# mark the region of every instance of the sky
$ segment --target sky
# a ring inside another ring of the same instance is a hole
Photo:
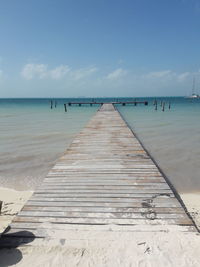
[[[72,97],[141,96],[177,96],[190,95],[192,88],[192,78],[196,78],[196,90],[200,94],[200,0],[0,0],[0,97]]]

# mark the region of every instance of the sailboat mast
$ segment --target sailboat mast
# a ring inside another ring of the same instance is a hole
[[[195,77],[193,77],[193,81],[192,94],[193,96],[195,93]]]

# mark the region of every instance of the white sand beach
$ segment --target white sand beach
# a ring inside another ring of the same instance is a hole
[[[0,253],[0,266],[18,266],[25,267],[29,266],[46,267],[56,267],[54,266],[69,267],[77,266],[86,267],[92,266],[99,267],[122,267],[130,267],[128,266],[137,267],[200,267],[200,256],[199,252],[200,244],[200,239],[199,235],[192,233],[187,234],[181,233],[130,233],[104,232],[93,234],[89,241],[82,239],[82,233],[76,231],[77,239],[71,239],[51,240],[37,246],[30,246],[13,249],[3,249]]]
[[[24,267],[31,266],[48,266],[100,266],[117,266],[160,267],[164,266],[185,267],[200,267],[200,237],[199,233],[182,233],[173,229],[172,231],[169,226],[167,232],[131,232],[109,231],[101,231],[93,229],[89,234],[81,230],[61,231],[59,239],[46,240],[41,242],[33,241],[33,243],[19,248],[11,249],[2,249],[0,252],[0,266],[20,266]],[[3,205],[2,213],[0,217],[0,226],[1,232],[8,226],[14,216],[22,207],[31,195],[31,191],[17,191],[10,189],[0,188],[0,194]],[[183,200],[198,226],[200,226],[200,198],[199,194],[182,194],[181,197]]]
[[[192,217],[199,229],[200,229],[200,193],[184,193],[186,194],[181,194],[181,197],[184,203],[187,208],[188,211]]]
[[[2,233],[12,220],[14,217],[21,209],[28,199],[29,199],[33,192],[31,191],[17,191],[13,189],[6,188],[0,187],[0,200],[3,201],[2,209],[0,215],[0,233]]]

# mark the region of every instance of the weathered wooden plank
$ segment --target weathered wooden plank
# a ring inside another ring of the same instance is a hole
[[[133,178],[122,179],[118,178],[118,179],[97,177],[96,178],[88,177],[71,177],[71,179],[66,177],[62,177],[58,178],[48,178],[44,180],[43,186],[47,186],[50,184],[54,184],[56,183],[61,186],[63,185],[63,183],[69,184],[69,182],[70,180],[83,183],[84,182],[90,182],[90,181],[94,182],[94,181],[98,183],[99,181],[104,182],[114,182],[118,180],[126,182],[127,181],[129,185],[131,183],[129,182],[134,183],[139,186],[141,185],[148,186],[154,185],[155,186],[157,185],[158,188],[164,184],[166,184],[163,179],[149,179],[141,178],[143,179]],[[135,184],[131,185],[134,186],[134,185]]]
[[[59,218],[55,217],[30,217],[26,216],[24,217],[18,216],[14,218],[13,222],[41,222],[62,223],[66,223],[71,224],[69,223],[76,224],[109,224],[126,225],[130,224],[131,225],[135,225],[141,224],[139,225],[148,224],[153,224],[151,225],[159,224],[163,224],[170,225],[170,224],[174,225],[178,224],[179,225],[193,225],[191,221],[188,217],[184,218],[178,218],[168,219],[166,218],[165,220],[161,219],[155,219],[151,220],[150,218],[146,219],[138,219],[140,218],[134,219],[128,219],[108,218],[110,219],[104,218],[71,218],[63,217]]]
[[[117,181],[116,180],[115,185],[112,184],[114,183],[107,181],[108,182],[100,181],[88,181],[90,182],[82,181],[75,181],[69,182],[65,181],[64,183],[69,186],[71,185],[72,186],[77,186],[75,185],[81,186],[120,186],[125,187],[130,186],[128,187],[135,186],[143,185],[148,184],[143,182],[140,183],[139,181],[135,182],[134,181],[126,182],[126,183],[122,181],[123,182]],[[153,183],[152,184],[153,186]]]
[[[144,179],[131,179],[132,184],[130,188],[130,189],[134,189],[147,188],[151,189],[151,187],[156,189],[157,188],[164,189],[168,189],[169,187],[163,180],[151,179],[148,180]],[[51,179],[46,179],[43,183],[41,187],[51,187],[56,186],[61,187],[63,186],[68,187],[69,184],[68,179],[64,178],[66,177],[62,177],[59,179],[55,178]],[[113,179],[102,179],[100,178],[96,180],[99,181],[97,182],[106,180],[109,181],[113,181]],[[87,178],[83,179],[85,178],[81,179],[81,183],[84,183],[84,181],[88,181],[88,179]],[[99,185],[100,188],[104,186],[105,185],[106,187],[106,184],[102,184],[104,185]],[[75,181],[76,178],[72,177],[71,179]],[[120,189],[120,185],[116,185],[116,186]],[[114,185],[108,185],[109,188]],[[115,180],[119,180],[121,179],[117,179]],[[128,183],[129,185],[131,184],[129,183]],[[115,184],[114,187],[115,189]],[[122,188],[123,190],[123,187]]]
[[[171,214],[180,213],[185,214],[185,211],[181,208],[183,207],[174,207],[168,208],[164,207],[144,208],[134,207],[136,208],[118,207],[93,207],[95,206],[87,207],[73,207],[45,206],[39,206],[25,205],[22,210],[23,211],[64,211],[89,212],[94,212],[92,213],[99,212],[107,213],[110,212],[117,212],[124,213],[122,212],[141,213],[148,212],[151,210],[157,213],[173,213]]]
[[[86,156],[84,157],[79,158],[78,156],[72,155],[73,157],[71,158],[66,156],[65,159],[59,160],[55,166],[64,166],[67,162],[70,166],[71,163],[72,165],[74,164],[78,167],[79,165],[83,165],[83,167],[90,167],[89,165],[92,160],[93,165],[98,167],[102,167],[102,163],[106,164],[105,165],[105,166],[109,166],[115,168],[118,166],[122,167],[125,166],[130,166],[130,168],[136,167],[139,166],[144,166],[156,168],[155,167],[150,159],[144,158],[144,161],[141,162],[141,156],[129,158],[128,156],[124,156],[123,155],[124,159],[121,157],[116,158],[116,162],[113,157],[106,157],[105,159],[101,159],[101,161],[99,161],[98,155],[97,153],[97,158],[89,159],[92,157],[87,158]],[[94,155],[96,153],[95,151]]]
[[[136,189],[140,190],[141,189],[148,189],[146,188],[153,189],[169,189],[169,186],[164,183],[159,184],[153,183],[137,183],[130,185],[109,185],[101,184],[97,185],[91,184],[76,184],[72,185],[64,182],[47,182],[43,185],[46,186],[46,185],[53,186],[51,185],[60,186],[63,188],[66,188],[70,190],[77,189],[86,189],[90,190],[94,189],[98,189],[117,190],[123,190]]]
[[[73,229],[79,227],[91,230],[93,226],[108,230],[114,227],[120,227],[120,232],[127,228],[133,231],[143,231],[151,229],[151,231],[161,231],[166,230],[165,226],[173,226],[182,231],[191,231],[196,230],[192,222],[184,210],[155,164],[132,132],[112,105],[107,104],[100,109],[87,125],[74,140],[67,151],[58,161],[46,177],[43,183],[36,191],[12,223],[10,233],[14,236],[20,236],[19,232],[24,233],[28,238],[33,234],[38,237],[50,237],[56,234],[55,229]]]
[[[81,169],[78,170],[74,169],[68,169],[68,170],[56,168],[57,169],[53,169],[50,173],[55,174],[53,175],[61,173],[64,174],[83,173],[90,173],[94,174],[99,173],[101,174],[102,173],[110,174],[111,173],[115,174],[120,173],[118,174],[125,173],[123,174],[127,173],[138,174],[138,173],[143,174],[159,174],[159,170],[158,172],[155,168],[155,170],[141,169],[131,169],[133,170],[127,169],[112,169],[114,170],[107,168],[109,169],[96,169],[92,170],[85,169],[87,170]]]
[[[38,195],[37,196],[33,195],[31,198],[31,200],[36,201],[46,201],[44,200],[53,201],[63,201],[68,202],[66,201],[72,202],[70,201],[87,202],[120,202],[118,203],[125,202],[131,202],[142,201],[147,199],[152,201],[155,199],[160,201],[162,199],[162,201],[167,203],[171,201],[172,200],[177,201],[174,195],[166,198],[162,197],[164,198],[157,198],[156,195],[150,195],[143,194],[145,195],[140,194],[133,197],[123,197],[125,198],[119,197],[100,197],[96,196],[92,197],[91,196],[85,197],[62,197],[58,195],[56,198],[56,196],[52,197],[52,196]]]
[[[57,179],[62,178],[68,179],[73,178],[95,178],[100,179],[98,178],[111,179],[131,179],[141,180],[144,179],[149,179],[153,180],[154,179],[158,179],[166,183],[162,176],[161,177],[160,173],[147,173],[149,174],[143,173],[103,173],[99,172],[97,173],[91,172],[93,173],[87,172],[71,172],[61,173],[63,172],[56,173],[52,173],[52,172],[48,174],[44,180],[44,181],[47,180],[51,178]]]
[[[78,171],[82,170],[85,171],[93,171],[93,170],[97,171],[102,170],[106,170],[107,172],[108,168],[110,171],[130,171],[134,170],[139,171],[139,170],[146,171],[153,171],[158,170],[156,166],[150,165],[134,164],[124,165],[126,164],[110,165],[106,164],[100,165],[96,165],[94,162],[91,166],[87,165],[80,164],[78,165],[72,165],[68,166],[64,164],[56,164],[54,168],[52,168],[53,172],[55,170],[62,170],[73,171],[74,169]]]
[[[85,199],[92,198],[106,198],[119,199],[124,198],[128,199],[137,198],[154,198],[158,196],[174,197],[174,195],[172,192],[156,193],[149,193],[151,192],[145,193],[120,193],[122,194],[116,193],[91,193],[73,193],[59,192],[62,190],[52,192],[54,191],[48,192],[50,191],[35,192],[33,195],[32,199],[46,197],[48,197],[53,198],[51,197],[58,198],[87,198]]]
[[[82,212],[56,211],[26,211],[22,210],[18,215],[18,217],[47,217],[47,221],[49,217],[55,218],[53,217],[64,218],[80,218],[109,219],[148,219],[153,220],[158,219],[162,219],[166,220],[171,219],[184,219],[182,218],[188,219],[187,215],[183,213],[179,213],[175,214],[171,213],[166,213],[162,214],[162,213],[157,214],[156,212],[151,210],[140,213],[131,212],[124,212],[122,213],[118,212],[106,213],[102,212],[102,213],[98,212],[92,213],[94,212]]]
[[[92,184],[107,185],[112,185],[112,183],[115,183],[114,179],[91,179],[73,178],[72,176],[71,181],[68,179],[50,179],[45,181],[45,184],[51,183],[55,183],[60,184],[65,183],[66,185],[75,184],[79,184],[80,182],[80,186],[82,184],[88,185],[89,184],[94,185]],[[164,182],[156,180],[157,181],[147,181],[143,179],[144,180],[129,179],[125,179],[119,180],[121,179],[116,179],[116,185],[123,185],[135,186],[150,185],[154,185],[159,183],[158,187],[157,185],[158,189],[160,184],[161,188],[162,187]],[[118,180],[118,184],[117,182]]]
[[[138,202],[137,200],[130,202],[112,202],[106,201],[108,202],[103,202],[77,201],[67,201],[69,202],[63,201],[51,201],[47,199],[46,199],[42,201],[37,201],[30,199],[27,203],[27,205],[38,206],[42,206],[67,207],[106,207],[104,208],[111,207],[117,207],[121,208],[124,207],[128,208],[141,207],[150,207],[148,208],[155,207],[165,207],[169,208],[176,207],[181,207],[181,204],[177,201],[173,201],[171,200],[166,203],[166,201],[164,202],[160,200],[161,201],[155,201],[154,199],[153,203],[150,202],[145,200],[141,201],[140,198]]]
[[[124,190],[117,190],[113,191],[109,190],[79,190],[81,189],[75,190],[69,190],[62,187],[42,187],[41,189],[36,191],[34,194],[48,193],[58,193],[72,194],[85,194],[85,193],[89,195],[90,194],[121,194],[131,194],[135,193],[140,194],[140,193],[145,194],[143,193],[164,194],[171,193],[172,195],[172,191],[169,189],[147,189],[149,188],[145,189],[141,190],[142,189],[136,189],[128,190],[130,189]]]

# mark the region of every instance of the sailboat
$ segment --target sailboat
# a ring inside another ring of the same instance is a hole
[[[194,76],[193,81],[192,94],[186,98],[192,98],[192,99],[196,98],[200,98],[200,95],[196,94],[195,91],[195,78]]]

